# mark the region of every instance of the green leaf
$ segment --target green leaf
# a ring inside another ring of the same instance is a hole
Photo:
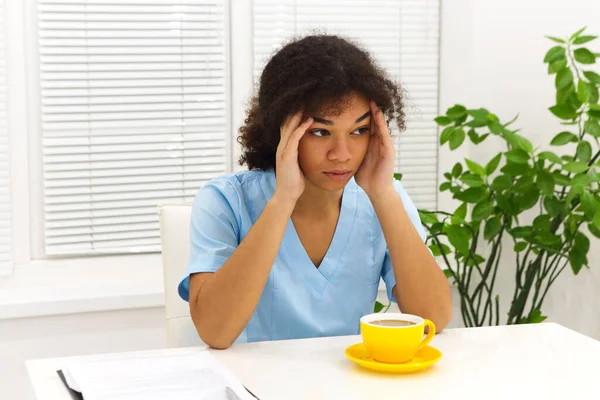
[[[502,132],[504,128],[499,122],[495,121],[494,121],[489,124],[488,123],[488,127],[492,133],[497,134],[503,133]]]
[[[452,120],[447,117],[443,116],[440,116],[434,119],[434,120],[438,125],[443,126],[450,125],[448,124],[452,123]]]
[[[552,196],[554,192],[554,188],[555,184],[553,176],[545,170],[538,171],[536,184],[540,191],[547,196]]]
[[[588,114],[591,118],[595,118],[600,119],[600,110],[590,109],[589,111],[588,109]],[[590,107],[592,106],[591,104]]]
[[[589,120],[585,122],[584,127],[584,132],[588,133],[593,136],[599,139],[600,135],[600,125],[597,121]]]
[[[584,211],[585,215],[588,220],[592,220],[596,213],[596,208],[597,204],[595,199],[593,195],[587,191],[584,191],[581,200],[581,204]]]
[[[493,159],[488,162],[488,163],[485,167],[485,173],[488,177],[489,176],[496,170],[502,158],[502,153],[498,153]]]
[[[424,223],[429,224],[433,224],[439,222],[438,218],[435,214],[418,211],[419,216],[421,221]]]
[[[501,172],[513,176],[513,177],[522,175],[526,173],[530,170],[530,166],[527,164],[508,163],[502,167]]]
[[[566,68],[567,68],[567,60],[566,58],[562,58],[557,60],[550,63],[549,62],[548,70],[548,74],[553,74],[558,72]]]
[[[528,319],[528,323],[535,324],[540,323],[547,319],[547,316],[542,315],[541,311],[539,310],[535,310]]]
[[[573,119],[577,117],[577,113],[576,110],[569,106],[565,105],[556,105],[554,106],[549,108],[549,109],[553,114],[559,118],[564,120],[568,120]]]
[[[593,176],[584,173],[574,176],[571,180],[570,185],[573,186],[579,185],[584,187],[588,185],[595,180]]]
[[[446,233],[449,241],[457,250],[463,254],[469,254],[469,244],[471,236],[468,230],[464,227],[456,225],[449,225],[445,227]]]
[[[470,171],[477,175],[484,176],[485,176],[485,171],[483,167],[475,162],[468,159],[465,159],[466,164]]]
[[[449,146],[451,150],[454,150],[460,146],[464,141],[466,136],[465,132],[462,128],[458,128],[458,129],[453,130],[450,136],[449,142]]]
[[[454,211],[453,216],[454,216],[463,220],[466,218],[467,210],[467,205],[466,203],[463,203]]]
[[[435,257],[439,257],[443,255],[450,254],[452,251],[450,247],[442,243],[441,242],[442,251],[440,251],[440,249],[437,244],[432,244],[428,246],[431,251],[433,256]]]
[[[575,45],[579,45],[587,43],[594,40],[598,38],[598,36],[581,36],[577,38],[573,41],[574,46]]]
[[[485,134],[480,136],[472,129],[470,129],[468,133],[468,135],[472,142],[477,145],[478,144],[482,143],[489,135],[490,134]]]
[[[478,187],[483,185],[484,183],[483,179],[480,176],[472,174],[464,174],[460,179],[461,181],[470,187]]]
[[[505,196],[500,194],[496,194],[496,200],[499,207],[502,211],[509,215],[516,215],[518,211],[518,209],[515,204],[513,200]]]
[[[451,278],[453,276],[452,272],[448,269],[444,269],[443,271],[445,276],[448,278]]]
[[[579,100],[583,103],[597,103],[599,95],[598,92],[598,88],[590,83],[582,80],[580,80],[578,84],[578,88],[577,95]]]
[[[440,145],[443,145],[450,140],[452,134],[455,129],[455,127],[451,126],[446,128],[442,131],[442,132],[440,136]]]
[[[533,227],[535,230],[542,231],[548,231],[550,230],[551,222],[551,218],[549,214],[544,214],[536,217],[533,222]]]
[[[538,243],[545,246],[553,246],[560,243],[561,239],[560,237],[548,231],[541,231],[537,232],[534,239]]]
[[[563,169],[568,172],[573,173],[580,173],[585,171],[589,168],[587,164],[586,163],[577,161],[578,162],[570,162],[563,165]]]
[[[475,205],[472,212],[472,220],[483,220],[489,217],[493,213],[494,209],[494,203],[489,200],[485,200]]]
[[[472,187],[474,188],[469,188],[459,193],[455,194],[454,198],[460,201],[468,203],[477,203],[485,199],[488,195],[486,190],[482,187]]]
[[[520,252],[524,251],[527,247],[529,245],[525,242],[517,242],[514,247],[514,251],[516,252]]]
[[[589,162],[591,160],[592,154],[592,148],[590,143],[586,141],[581,141],[578,145],[576,151],[577,158],[581,161],[585,163]]]
[[[593,71],[583,71],[583,75],[592,83],[597,84],[595,85],[600,85],[600,75]]]
[[[459,121],[462,119],[467,117],[467,110],[464,106],[460,105],[456,105],[448,109],[446,114],[448,118],[454,121]]]
[[[506,175],[498,175],[493,181],[491,185],[492,189],[493,189],[497,191],[503,191],[510,188],[512,185],[512,180],[510,176]]]
[[[462,164],[460,163],[456,163],[453,167],[452,171],[452,175],[453,177],[458,178],[461,174],[463,170]]]
[[[384,307],[384,306],[381,302],[377,301],[376,300],[374,307],[374,313],[378,313],[382,311]]]
[[[555,197],[553,196],[551,197],[546,197],[543,202],[545,210],[553,217],[555,217],[561,214],[563,210],[563,203]]]
[[[600,238],[600,229],[595,226],[595,225],[591,223],[587,225],[590,232],[591,233],[597,238]]]
[[[530,160],[529,154],[525,151],[520,149],[516,149],[505,153],[505,156],[510,162],[522,164],[522,163],[526,163]]]
[[[533,228],[530,226],[523,226],[519,227],[516,227],[510,230],[509,232],[513,237],[518,238],[530,238],[533,234]]]
[[[515,149],[521,149],[529,153],[533,152],[533,145],[529,140],[522,136],[510,132],[505,133],[505,137],[509,144]]]
[[[571,203],[573,199],[577,196],[582,196],[583,194],[584,188],[580,186],[573,186],[569,191],[567,196],[566,199],[566,203],[569,204]]]
[[[555,85],[557,89],[561,89],[566,87],[570,85],[573,81],[573,74],[571,70],[567,68],[560,70],[557,74],[555,80]]]
[[[487,220],[485,225],[484,232],[484,238],[488,241],[492,239],[500,232],[501,228],[501,222],[499,217],[495,216]]]
[[[518,205],[521,210],[526,210],[532,207],[538,203],[540,195],[540,193],[537,187],[529,187],[518,200]]]
[[[393,178],[399,181],[401,181],[402,180],[403,174],[401,173],[394,173]]]
[[[557,60],[566,57],[566,51],[564,47],[560,46],[555,46],[550,49],[546,54],[544,58],[544,63],[549,63]]]
[[[578,137],[574,134],[570,132],[564,131],[555,136],[552,140],[550,144],[554,146],[561,146],[571,142],[576,142],[578,141]]]
[[[591,64],[595,63],[596,57],[591,51],[585,48],[581,48],[577,49],[573,52],[575,60],[582,64]]]
[[[572,268],[574,274],[577,275],[583,266],[587,263],[587,259],[584,254],[579,251],[578,251],[576,247],[572,247],[570,252],[569,253],[569,262],[571,265],[571,270]]]
[[[566,186],[570,185],[570,179],[568,176],[564,175],[557,171],[553,171],[552,174],[556,184],[562,186]]]
[[[527,174],[518,179],[514,185],[513,186],[514,191],[519,192],[524,192],[530,188],[534,183],[534,176],[530,174]]]
[[[477,254],[472,254],[469,258],[466,264],[466,266],[473,266],[477,264],[481,264],[481,263],[485,262],[485,258]]]
[[[566,43],[565,40],[555,37],[551,36],[544,36],[547,38],[555,42],[563,44]]]
[[[479,120],[483,120],[486,121],[486,126],[489,119],[489,112],[487,109],[483,108],[479,108],[479,109],[472,110],[468,110],[468,112],[467,113],[475,119]]]
[[[547,160],[553,163],[558,164],[562,164],[562,159],[552,152],[546,151],[547,152],[542,152],[537,155],[541,159]]]
[[[444,182],[439,186],[439,190],[442,192],[449,190],[452,186],[452,183],[450,182]]]
[[[569,38],[569,42],[571,42],[578,37],[587,29],[587,25],[576,32]]]

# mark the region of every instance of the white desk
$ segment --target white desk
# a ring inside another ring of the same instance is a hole
[[[208,350],[238,376],[244,384],[262,400],[325,399],[508,399],[558,399],[571,400],[575,396],[585,394],[585,399],[600,399],[600,342],[555,324],[534,325],[447,330],[434,338],[432,345],[442,351],[444,357],[430,369],[409,375],[382,374],[363,369],[344,357],[344,348],[361,340],[359,336],[353,336],[244,344],[234,346],[227,350]],[[90,360],[112,358],[113,354],[27,361],[27,367],[38,400],[71,400],[69,395],[56,374],[57,370],[73,359]],[[185,352],[198,351],[198,347],[152,351],[143,353]]]

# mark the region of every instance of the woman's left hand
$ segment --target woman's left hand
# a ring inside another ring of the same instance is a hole
[[[393,177],[395,165],[395,151],[392,138],[381,110],[372,99],[370,102],[371,116],[371,135],[368,148],[364,159],[355,175],[356,183],[371,197],[390,191],[395,191],[393,184]]]

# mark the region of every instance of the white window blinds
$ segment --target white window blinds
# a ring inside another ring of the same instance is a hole
[[[433,120],[437,114],[439,34],[439,0],[254,0],[254,74],[257,79],[267,59],[283,41],[293,35],[307,33],[316,30],[342,34],[360,41],[390,73],[398,79],[406,92],[407,130],[397,137],[397,172],[403,173],[403,185],[419,208],[437,208],[437,128]]]
[[[38,6],[45,227],[45,250],[48,255],[138,252],[160,250],[156,206],[162,203],[191,201],[202,184],[230,170],[227,107],[225,17],[224,0],[38,0]]]
[[[10,194],[9,169],[9,141],[7,128],[5,64],[5,38],[4,31],[5,27],[4,20],[4,1],[0,0],[0,276],[10,274],[12,270],[11,231]]]

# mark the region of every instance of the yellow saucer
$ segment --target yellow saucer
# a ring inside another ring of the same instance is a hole
[[[442,353],[437,349],[430,346],[426,346],[418,351],[413,359],[407,363],[397,364],[384,363],[374,360],[369,354],[363,342],[348,347],[345,351],[346,357],[363,367],[373,370],[383,372],[408,373],[422,370],[429,367],[441,359]]]

